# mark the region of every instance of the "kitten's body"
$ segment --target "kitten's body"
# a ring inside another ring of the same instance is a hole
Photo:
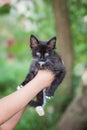
[[[37,96],[37,101],[31,101],[29,104],[34,107],[41,106],[43,106],[45,103],[46,97],[50,97],[53,96],[55,91],[58,86],[62,81],[64,77],[66,72],[65,73],[65,68],[63,63],[60,57],[55,51],[55,45],[56,39],[55,37],[48,41],[49,42],[44,42],[37,40],[37,38],[32,35],[30,41],[31,44],[30,45],[32,51],[32,55],[34,59],[30,69],[30,71],[22,84],[22,86],[23,86],[28,83],[28,82],[34,78],[38,71],[38,70],[42,69],[46,69],[50,70],[54,73],[55,77],[54,81],[52,82],[51,86],[50,86],[47,88],[41,91]]]

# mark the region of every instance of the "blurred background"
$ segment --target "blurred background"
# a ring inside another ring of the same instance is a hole
[[[27,108],[27,109],[19,123],[15,129],[16,130],[45,130],[87,130],[87,0],[37,0],[39,1],[33,0],[0,0],[0,98],[1,98],[15,91],[17,86],[23,81],[25,77],[28,72],[30,65],[32,61],[31,52],[29,48],[29,39],[31,34],[33,34],[41,40],[47,40],[54,36],[57,36],[57,47],[56,51],[60,54],[65,64],[67,70],[67,74],[63,82],[58,89],[55,94],[54,98],[48,101],[45,110],[46,113],[44,117],[39,117],[36,113],[34,108]]]

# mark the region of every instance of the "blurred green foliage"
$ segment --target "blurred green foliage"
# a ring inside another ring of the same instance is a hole
[[[0,13],[1,15],[9,13],[10,11],[11,6],[8,4],[6,4],[0,7]]]
[[[26,75],[29,69],[30,65],[32,61],[31,52],[29,48],[29,37],[32,33],[39,37],[39,39],[43,39],[42,40],[51,38],[52,36],[56,35],[55,22],[55,18],[53,12],[52,6],[52,2],[48,1],[40,0],[37,1],[33,0],[34,1],[29,2],[29,6],[26,5],[26,10],[23,12],[18,11],[17,4],[22,1],[20,1],[16,4],[12,5],[10,9],[10,13],[7,13],[7,10],[6,12],[7,14],[3,13],[3,15],[0,15],[0,91],[0,97],[2,97],[9,94],[16,90],[16,86],[22,82]],[[74,84],[76,89],[79,86],[80,78],[82,71],[83,66],[87,61],[87,1],[85,0],[68,0],[69,16],[69,17],[71,21],[71,29],[73,38],[74,58],[74,68],[73,72],[74,78]],[[46,115],[43,117],[39,117],[36,113],[34,109],[30,108],[24,113],[23,117],[20,122],[15,129],[16,130],[22,129],[29,130],[29,129],[34,130],[55,130],[55,125],[61,115],[58,112],[57,115],[54,111],[54,104],[52,103],[56,103],[56,99],[57,101],[59,96],[55,95],[55,98],[48,102],[48,104],[45,111],[46,111]],[[62,98],[59,97],[59,102],[62,102]]]

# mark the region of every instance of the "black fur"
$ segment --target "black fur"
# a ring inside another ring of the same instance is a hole
[[[44,42],[43,41],[39,41],[34,35],[31,35],[30,40],[30,47],[32,51],[33,61],[32,65],[31,66],[30,70],[23,83],[22,84],[23,86],[28,83],[28,82],[34,78],[38,71],[38,70],[42,69],[46,69],[50,70],[54,73],[55,77],[55,78],[50,87],[46,88],[45,91],[46,96],[50,97],[53,96],[55,91],[59,85],[62,81],[65,76],[66,70],[65,72],[65,68],[60,56],[56,53],[55,48],[56,41],[56,37],[54,37],[48,41]],[[43,97],[44,99],[43,92],[42,90],[37,96],[37,100],[35,101],[31,101],[29,104],[34,107],[40,106],[43,105],[44,102]]]

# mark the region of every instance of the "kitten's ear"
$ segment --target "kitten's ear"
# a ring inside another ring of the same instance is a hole
[[[38,46],[39,42],[37,38],[33,35],[31,35],[30,38],[30,47],[33,48],[37,46]]]
[[[55,49],[56,39],[56,37],[54,37],[48,41],[47,44],[49,48],[54,49]]]

